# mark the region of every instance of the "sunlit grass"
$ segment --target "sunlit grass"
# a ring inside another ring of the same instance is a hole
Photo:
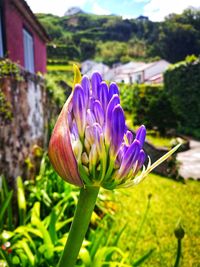
[[[200,217],[200,189],[199,182],[195,181],[187,181],[186,184],[180,183],[157,175],[151,174],[145,181],[136,187],[124,190],[116,190],[114,194],[115,204],[117,207],[115,218],[116,218],[116,227],[114,231],[119,231],[126,223],[127,226],[121,241],[121,247],[131,253],[133,248],[137,232],[147,205],[148,195],[152,193],[150,208],[135,252],[134,259],[136,259],[153,247],[155,250],[150,258],[141,266],[156,267],[172,267],[175,260],[177,244],[177,241],[174,235],[174,229],[179,218],[181,218],[185,231],[185,236],[183,240],[183,258],[180,265],[182,267],[195,267],[200,266],[200,261],[199,257],[200,253],[200,225],[199,221]]]
[[[174,139],[166,137],[162,137],[158,134],[160,133],[156,133],[152,135],[151,132],[147,131],[147,141],[148,141],[156,146],[162,147],[166,147],[170,148],[172,145],[172,140]]]
[[[68,71],[72,72],[73,70],[72,66],[66,65],[47,65],[47,70],[50,71]]]

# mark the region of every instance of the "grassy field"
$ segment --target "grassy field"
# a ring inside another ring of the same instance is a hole
[[[68,65],[47,65],[47,70],[50,71],[73,71],[72,67]]]
[[[120,247],[127,251],[127,257],[133,256],[133,259],[137,259],[151,249],[155,249],[150,257],[142,266],[155,267],[172,267],[175,261],[177,245],[177,240],[174,235],[174,229],[180,217],[185,231],[185,236],[183,240],[183,255],[180,266],[183,267],[200,267],[200,184],[196,181],[187,181],[185,184],[152,174],[145,181],[136,187],[132,188],[117,190],[113,193],[114,199],[114,206],[116,210],[115,219],[116,217],[116,227],[112,230],[118,232],[126,223],[127,225],[122,237]],[[133,254],[137,232],[139,228],[147,206],[149,194],[152,194],[149,210],[140,236],[134,253]]]

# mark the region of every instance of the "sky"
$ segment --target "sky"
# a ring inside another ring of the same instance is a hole
[[[91,0],[26,0],[26,1],[34,13],[49,13],[60,16],[63,16],[65,12],[71,7],[76,6],[80,7],[84,12],[93,13],[99,15],[106,15],[111,14],[120,15],[124,18],[135,18],[141,15],[148,16],[150,20],[155,21],[160,21],[164,20],[164,17],[171,13],[181,13],[185,8],[191,7],[200,8],[200,0],[95,0],[97,1]]]

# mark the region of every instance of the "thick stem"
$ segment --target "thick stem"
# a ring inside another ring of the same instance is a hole
[[[58,267],[74,267],[83,241],[88,228],[93,210],[95,205],[99,190],[99,187],[91,187],[87,186],[89,187],[81,188],[78,202],[73,221],[71,226],[66,244],[63,253],[57,266]]]

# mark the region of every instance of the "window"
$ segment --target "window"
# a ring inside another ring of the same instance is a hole
[[[1,9],[0,12],[0,57],[3,57],[3,41],[2,26],[1,13]]]
[[[23,34],[24,50],[24,65],[25,69],[32,73],[34,73],[35,68],[34,67],[34,47],[33,38],[27,30],[23,29]]]
[[[137,74],[136,79],[136,83],[141,84],[142,82],[142,75],[141,74]]]

